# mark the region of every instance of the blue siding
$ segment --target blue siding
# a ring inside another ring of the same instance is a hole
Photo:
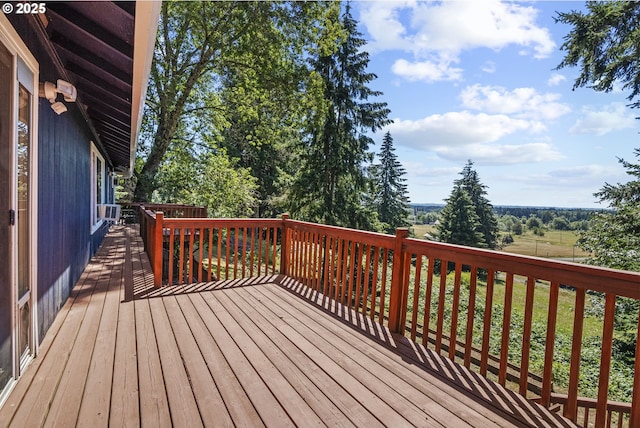
[[[108,230],[108,226],[104,225],[92,235],[90,224],[91,185],[90,176],[90,149],[91,133],[75,103],[65,103],[69,111],[60,115],[55,114],[46,99],[39,99],[38,148],[38,271],[37,280],[39,339],[42,339],[82,273],[90,258],[94,254]],[[31,29],[24,24],[27,20],[11,20],[14,26],[38,61],[40,69],[40,81],[55,81],[62,77],[56,72],[52,62],[33,34]]]

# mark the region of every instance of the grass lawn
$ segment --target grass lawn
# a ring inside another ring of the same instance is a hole
[[[522,235],[511,234],[514,239],[514,243],[505,246],[502,251],[515,254],[548,258],[560,258],[572,261],[575,257],[576,261],[589,256],[589,253],[585,252],[575,245],[578,237],[575,231],[563,231],[551,230],[545,232],[544,236],[539,236],[535,235],[531,232],[527,232]],[[410,227],[414,236],[421,239],[425,233],[435,234],[435,226],[431,225],[414,225]]]

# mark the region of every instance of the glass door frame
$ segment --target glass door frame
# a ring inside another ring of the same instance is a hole
[[[10,275],[12,335],[13,379],[4,388],[0,387],[0,406],[28,364],[38,352],[37,293],[37,248],[38,224],[37,219],[38,207],[37,203],[38,187],[38,114],[39,96],[38,92],[39,72],[39,64],[6,17],[0,13],[0,42],[12,57],[12,72],[10,78],[12,83],[11,118],[12,127],[10,131],[11,135],[11,175],[9,187],[10,207],[15,213],[16,217],[14,224],[9,226],[10,246]],[[18,225],[17,221],[18,209],[18,126],[19,92],[20,85],[30,93],[29,119],[30,117],[28,179],[29,193],[27,205],[28,209],[27,226],[29,230],[27,261],[28,271],[26,275],[29,286],[29,292],[24,294],[22,300],[18,300]],[[25,303],[29,304],[30,312],[28,338],[28,352],[25,356],[18,350],[19,310]],[[3,217],[9,213],[0,213]]]

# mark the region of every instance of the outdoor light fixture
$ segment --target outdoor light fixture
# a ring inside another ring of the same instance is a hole
[[[54,112],[59,115],[67,111],[66,107],[63,102],[56,101],[57,95],[58,93],[63,94],[64,100],[68,102],[76,102],[77,90],[74,85],[64,80],[58,79],[56,84],[49,82],[40,83],[39,90],[39,96],[48,99]]]

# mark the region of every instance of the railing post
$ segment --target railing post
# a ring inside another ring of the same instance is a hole
[[[402,332],[405,328],[399,324],[402,318],[402,311],[406,310],[401,303],[404,301],[405,289],[409,284],[404,284],[404,254],[402,248],[403,240],[407,238],[409,234],[408,228],[398,228],[396,231],[393,258],[389,310],[389,328],[391,332],[398,333]]]
[[[282,220],[281,233],[281,249],[280,272],[283,276],[288,274],[288,268],[289,260],[288,262],[289,254],[289,237],[287,221],[289,218],[289,214],[286,213],[281,216]]]
[[[163,250],[163,212],[160,211],[156,213],[156,218],[154,236],[154,244],[153,253],[152,268],[154,275],[154,287],[161,287],[162,283],[162,272]]]

